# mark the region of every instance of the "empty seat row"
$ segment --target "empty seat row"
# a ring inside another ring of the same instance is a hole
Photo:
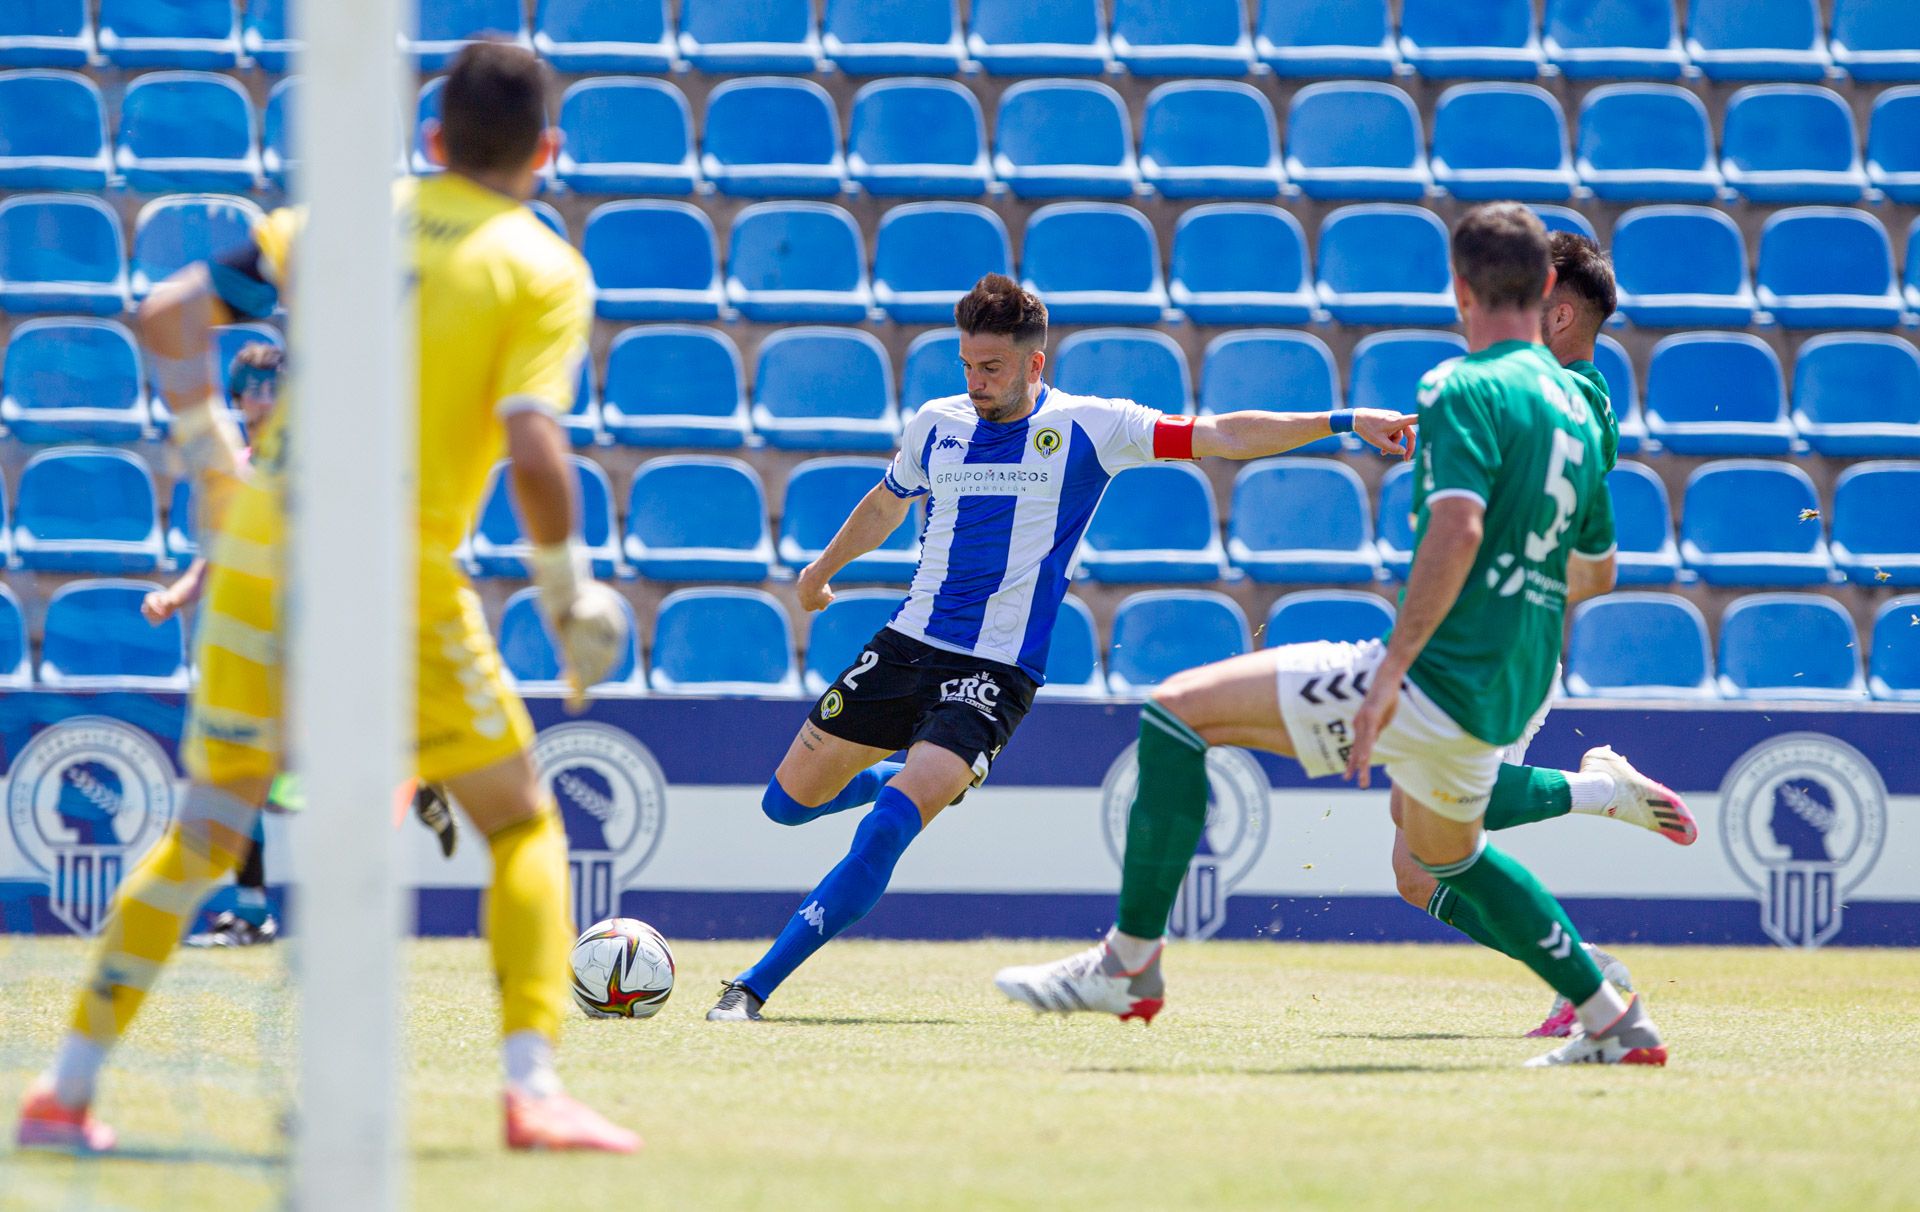
[[[130,255],[116,211],[96,197],[80,193],[19,194],[0,200],[0,310],[21,314],[67,311],[114,316],[145,297],[155,284],[179,269],[243,242],[263,212],[246,198],[212,194],[169,194],[145,204],[137,217]]]

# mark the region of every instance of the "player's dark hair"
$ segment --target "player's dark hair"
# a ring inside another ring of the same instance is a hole
[[[1588,313],[1590,323],[1597,327],[1612,315],[1618,305],[1614,273],[1609,259],[1594,241],[1579,233],[1555,230],[1550,235],[1550,253],[1556,274],[1555,294],[1563,290],[1574,296]]]
[[[531,51],[503,41],[483,40],[468,44],[456,54],[442,93],[441,131],[449,168],[483,172],[521,167],[532,157],[545,124],[546,67]]]
[[[1452,233],[1451,256],[1454,271],[1464,278],[1481,307],[1538,307],[1544,294],[1550,263],[1548,234],[1541,220],[1523,204],[1505,202],[1480,205],[1467,212]]]
[[[1018,345],[1040,347],[1045,345],[1047,329],[1047,309],[1041,300],[1004,275],[988,273],[955,306],[955,322],[961,332],[971,335],[986,334],[1005,335]]]

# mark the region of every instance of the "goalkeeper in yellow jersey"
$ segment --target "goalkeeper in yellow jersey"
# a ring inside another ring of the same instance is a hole
[[[566,1002],[571,937],[566,832],[531,763],[532,725],[507,685],[477,598],[452,556],[471,524],[491,465],[504,454],[534,554],[530,568],[572,681],[581,688],[603,677],[625,637],[625,620],[611,591],[594,583],[573,536],[574,488],[559,417],[569,407],[592,316],[584,261],[522,205],[558,139],[544,124],[545,68],[526,50],[484,41],[462,51],[445,82],[442,121],[426,133],[445,174],[396,186],[396,209],[410,257],[407,301],[418,322],[417,776],[445,787],[489,843],[494,877],[484,917],[502,1000],[506,1135],[509,1147],[633,1151],[640,1139],[566,1096],[554,1071],[553,1046]],[[235,433],[214,400],[208,340],[213,325],[268,314],[291,285],[288,256],[303,216],[285,208],[266,217],[245,245],[170,277],[141,308],[140,329],[176,419],[173,434],[215,535],[199,623],[197,686],[180,750],[190,781],[176,824],[121,885],[68,1033],[49,1072],[27,1091],[17,1135],[20,1146],[89,1151],[111,1148],[114,1134],[90,1115],[98,1074],[201,902],[235,867],[284,754],[282,591],[287,523],[283,484],[289,426],[303,406],[296,383],[242,467]]]

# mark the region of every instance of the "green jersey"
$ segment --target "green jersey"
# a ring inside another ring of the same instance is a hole
[[[1613,513],[1606,486],[1605,426],[1596,414],[1585,379],[1559,366],[1544,346],[1509,340],[1437,367],[1422,378],[1419,394],[1419,453],[1413,493],[1416,555],[1428,527],[1432,502],[1448,496],[1470,496],[1485,505],[1483,540],[1461,593],[1410,670],[1411,680],[1467,732],[1493,746],[1512,743],[1550,692],[1561,653],[1569,552],[1602,557],[1614,547]]]
[[[1566,365],[1565,369],[1577,375],[1600,424],[1605,469],[1610,472],[1616,465],[1619,435],[1619,425],[1611,407],[1610,388],[1605,378],[1592,361],[1580,360]]]

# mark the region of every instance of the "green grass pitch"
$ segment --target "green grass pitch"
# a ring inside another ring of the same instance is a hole
[[[1920,1129],[1920,951],[1623,949],[1675,1053],[1667,1071],[1520,1069],[1539,1043],[1522,1039],[1549,999],[1518,965],[1470,946],[1196,945],[1171,953],[1169,1008],[1151,1028],[1093,1016],[1041,1019],[1001,999],[988,982],[996,966],[1059,955],[1059,943],[835,944],[801,971],[759,1025],[702,1022],[718,982],[758,954],[755,943],[681,943],[678,992],[651,1022],[568,1020],[561,1068],[573,1089],[649,1139],[638,1158],[510,1156],[499,1147],[494,1010],[478,941],[408,943],[405,1082],[413,1207],[452,1210],[620,1208],[659,1210],[1479,1208],[1911,1208],[1920,1205],[1920,1174],[1911,1151]],[[98,1110],[120,1129],[129,1157],[94,1161],[22,1157],[0,1142],[0,1209],[277,1208],[285,1180],[281,1111],[297,1066],[284,949],[181,956],[118,1056]],[[8,1110],[54,1046],[85,951],[79,942],[0,937],[0,1096]]]

